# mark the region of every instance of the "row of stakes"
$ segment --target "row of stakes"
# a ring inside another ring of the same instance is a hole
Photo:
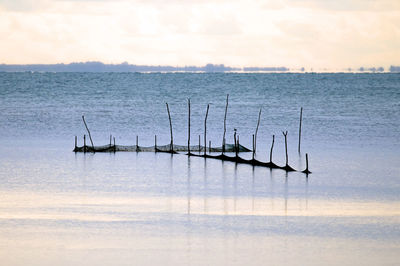
[[[282,169],[288,172],[296,170],[289,165],[288,162],[287,139],[288,131],[281,132],[285,139],[285,146],[286,162],[285,166],[279,166],[272,162],[272,155],[275,139],[275,135],[273,135],[269,159],[270,157],[270,162],[262,162],[255,159],[257,134],[260,122],[261,112],[261,108],[260,108],[256,130],[253,136],[253,142],[252,159],[248,160],[242,158],[237,154],[240,152],[239,137],[234,128],[234,148],[235,156],[232,157],[225,155],[226,148],[225,144],[226,128],[226,120],[228,105],[229,95],[228,93],[226,100],[226,104],[224,120],[224,129],[222,151],[220,155],[211,155],[211,141],[209,141],[209,154],[207,154],[207,139],[206,135],[207,129],[207,120],[209,108],[209,104],[208,103],[204,124],[204,154],[201,154],[200,135],[199,136],[199,154],[195,154],[190,151],[190,99],[188,99],[188,107],[189,111],[188,122],[188,138],[187,153],[186,155],[206,158],[219,159],[225,161],[229,161],[237,163],[248,164],[255,166],[261,166],[273,169]],[[86,145],[86,135],[83,136],[83,140],[84,144],[82,148],[78,148],[77,140],[77,136],[75,136],[75,147],[74,152],[83,151],[84,153],[89,152],[96,152],[90,132],[85,120],[84,116],[82,116],[83,122],[88,132],[91,143],[91,147]],[[167,110],[169,119],[171,140],[169,150],[164,151],[157,148],[157,137],[155,134],[155,145],[154,152],[164,152],[173,154],[177,153],[174,149],[172,123],[168,103],[166,103]],[[115,142],[115,137],[113,138],[110,134],[110,142],[107,151],[112,152],[116,152],[117,150]],[[302,113],[303,109],[301,107],[300,113],[299,134],[298,151],[300,154],[301,142]],[[306,152],[306,166],[305,170],[301,171],[307,175],[310,174],[308,160],[308,155]],[[136,136],[136,152],[141,151],[138,144],[138,136]],[[113,146],[112,142],[113,139]]]

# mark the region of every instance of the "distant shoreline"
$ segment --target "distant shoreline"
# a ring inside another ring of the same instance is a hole
[[[335,72],[331,71],[303,71],[305,72],[297,71],[221,71],[217,72],[195,71],[54,71],[48,70],[44,71],[32,70],[0,70],[0,73],[94,73],[92,74],[99,73],[114,73],[137,74],[399,74],[400,72],[391,72],[387,71],[381,72],[363,71],[365,72],[354,71],[350,72],[342,71]]]
[[[78,62],[80,63],[58,64],[0,64],[0,72],[84,72],[107,73],[109,72],[128,73],[213,73],[400,73],[400,66],[391,66],[386,69],[382,67],[374,68],[376,67],[367,68],[361,67],[357,69],[353,69],[349,68],[345,69],[311,69],[301,68],[275,67],[234,67],[226,66],[223,64],[208,64],[204,66],[165,66],[137,65],[125,63],[117,64],[105,64],[101,62]]]

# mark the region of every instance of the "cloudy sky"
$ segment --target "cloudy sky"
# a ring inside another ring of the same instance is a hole
[[[277,66],[339,69],[349,67],[388,67],[392,65],[400,65],[400,0],[394,0],[132,0],[0,0],[0,63],[15,64],[44,63],[65,63],[87,61],[101,61],[107,63],[120,63],[126,61],[133,64],[164,65],[203,65],[207,63],[221,63],[232,66]]]

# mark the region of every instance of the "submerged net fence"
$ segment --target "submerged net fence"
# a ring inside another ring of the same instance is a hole
[[[207,148],[207,120],[209,108],[208,104],[204,122],[204,147],[200,143],[200,134],[199,137],[199,145],[190,145],[190,99],[188,99],[188,145],[174,145],[172,123],[168,102],[166,104],[170,128],[170,144],[164,145],[157,145],[157,136],[155,136],[155,146],[138,146],[138,135],[136,139],[136,145],[115,145],[115,138],[113,143],[110,135],[110,142],[108,145],[94,146],[92,138],[84,117],[83,115],[82,118],[83,122],[88,133],[91,145],[90,146],[86,145],[86,135],[84,135],[84,145],[80,147],[77,146],[77,136],[75,136],[75,145],[74,152],[94,152],[92,153],[101,152],[162,152],[174,154],[175,153],[184,152],[189,156],[217,159],[224,161],[229,161],[237,163],[248,164],[255,166],[261,166],[271,168],[282,169],[288,172],[296,170],[290,166],[288,161],[287,140],[288,131],[282,133],[285,139],[285,146],[286,164],[283,166],[279,166],[272,162],[272,158],[275,136],[274,134],[273,137],[270,153],[270,162],[263,162],[255,159],[257,136],[258,128],[260,123],[261,111],[261,107],[258,115],[258,119],[255,134],[253,134],[253,146],[251,150],[242,145],[239,144],[239,137],[237,134],[236,129],[234,129],[234,144],[226,144],[226,116],[228,108],[228,100],[229,96],[227,94],[224,121],[224,129],[222,143],[222,147],[211,147],[211,141]],[[239,156],[239,152],[252,152],[252,159],[248,160],[244,159]],[[300,155],[301,128],[303,108],[301,108],[300,115],[299,140],[298,149]],[[308,176],[311,172],[308,168],[308,155],[306,152],[306,168],[302,172]],[[225,155],[225,152],[230,153],[236,153],[233,157]],[[213,155],[210,153],[222,153],[219,155]]]
[[[117,145],[107,144],[109,145],[95,146],[87,146],[75,147],[74,152],[172,152],[170,151],[179,152],[189,152],[188,146],[184,145],[178,145],[174,144],[171,150],[171,145],[152,146],[144,147],[146,146],[130,145]],[[224,148],[220,147],[207,147],[196,145],[191,145],[190,148],[190,152],[197,152],[204,153],[204,151],[209,152],[222,152]],[[236,150],[234,144],[225,144],[225,152],[235,152]],[[238,152],[250,152],[251,150],[239,144],[237,147]]]

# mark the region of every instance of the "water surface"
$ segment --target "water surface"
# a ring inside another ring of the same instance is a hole
[[[206,264],[253,265],[277,264],[300,265],[356,265],[396,265],[400,257],[400,163],[400,76],[396,74],[181,74],[98,73],[0,73],[0,139],[2,146],[0,153],[0,263],[6,265],[128,265],[137,264],[202,265]],[[80,116],[85,115],[96,145],[107,144],[111,133],[119,144],[134,144],[138,134],[140,145],[153,145],[155,133],[160,144],[169,142],[169,127],[165,104],[169,102],[173,123],[175,144],[187,144],[187,97],[192,100],[192,139],[196,144],[199,134],[203,140],[205,107],[210,103],[207,135],[214,145],[221,145],[225,99],[228,92],[230,100],[227,125],[227,140],[233,139],[233,129],[237,128],[241,144],[250,146],[257,122],[258,110],[262,106],[262,116],[257,143],[257,160],[268,161],[272,134],[276,135],[273,161],[284,165],[284,141],[281,131],[288,130],[289,162],[295,169],[305,169],[304,154],[309,153],[311,174],[307,177],[299,172],[287,173],[282,171],[199,158],[159,153],[76,154],[72,152],[75,135],[79,136],[80,146],[85,129]],[[302,153],[297,152],[299,108],[303,108]]]

